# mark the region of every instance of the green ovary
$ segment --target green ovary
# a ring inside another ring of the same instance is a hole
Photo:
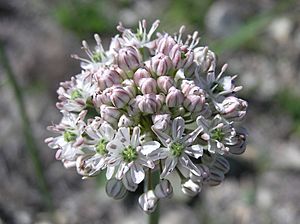
[[[214,130],[213,130],[211,134],[211,138],[220,142],[224,140],[225,135],[223,131],[221,130],[223,129],[218,128]]]
[[[77,136],[76,134],[70,131],[65,131],[63,135],[65,141],[68,142],[72,142],[76,140]]]
[[[170,149],[171,152],[173,156],[177,157],[181,156],[182,152],[184,151],[184,147],[181,143],[175,142],[171,144]]]
[[[138,156],[137,151],[136,153],[136,149],[131,146],[129,146],[123,150],[122,153],[122,157],[124,161],[128,163],[136,160]]]
[[[82,95],[80,91],[81,90],[75,90],[73,91],[72,91],[71,95],[71,99],[74,100],[82,97]]]
[[[108,152],[106,148],[106,146],[108,142],[109,141],[107,141],[104,139],[99,139],[101,140],[97,143],[96,148],[97,153],[99,153],[101,155],[106,155]]]

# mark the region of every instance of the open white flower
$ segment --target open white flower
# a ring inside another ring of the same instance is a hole
[[[85,150],[84,151],[87,156],[84,162],[84,166],[89,168],[88,176],[92,176],[100,172],[101,170],[107,167],[107,173],[108,177],[113,171],[114,173],[113,167],[108,167],[106,165],[106,159],[108,155],[108,151],[106,147],[109,142],[114,138],[115,131],[108,123],[103,121],[100,117],[96,117],[92,122],[86,126],[85,131],[86,135],[85,142],[85,147],[81,150]]]
[[[130,136],[130,128],[121,127],[116,134],[114,139],[108,143],[107,147],[109,155],[107,159],[108,167],[113,167],[117,168],[115,175],[115,179],[122,180],[125,186],[129,190],[134,191],[139,183],[143,181],[145,174],[144,167],[152,169],[155,167],[154,161],[147,156],[148,154],[153,153],[160,147],[160,143],[153,141],[146,142],[141,145],[140,138],[140,127],[134,127],[131,137]],[[112,176],[108,176],[109,180]]]
[[[187,169],[195,175],[201,176],[201,174],[197,167],[194,164],[188,156],[191,156],[197,159],[202,156],[203,152],[202,146],[197,144],[193,145],[195,140],[202,130],[201,126],[197,128],[189,134],[184,134],[185,128],[185,122],[182,117],[178,117],[173,120],[172,125],[172,136],[169,135],[157,129],[153,125],[152,128],[153,132],[155,133],[165,147],[161,148],[159,152],[160,154],[160,159],[166,158],[164,168],[161,174],[161,178],[165,177],[172,172],[179,162],[182,167]]]

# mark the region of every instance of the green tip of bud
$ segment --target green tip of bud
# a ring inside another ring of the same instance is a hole
[[[138,155],[136,151],[136,149],[129,145],[129,146],[122,151],[122,156],[124,161],[128,163],[133,161],[137,159]]]

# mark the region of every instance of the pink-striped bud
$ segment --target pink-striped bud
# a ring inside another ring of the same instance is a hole
[[[133,80],[129,79],[127,79],[122,82],[123,88],[123,89],[127,91],[130,97],[130,98],[134,98],[136,95],[136,87]]]
[[[159,200],[154,193],[154,191],[153,190],[149,190],[141,195],[138,200],[139,204],[139,205],[144,212],[149,213],[153,212],[157,206],[158,200]]]
[[[113,105],[117,108],[123,108],[130,100],[131,99],[129,94],[124,88],[117,86],[119,87],[114,87],[111,96],[110,94],[110,99]]]
[[[173,66],[171,59],[167,56],[161,53],[158,54],[151,58],[150,64],[150,68],[152,72],[159,76],[166,75]]]
[[[164,179],[157,185],[156,186],[154,191],[154,195],[155,194],[157,198],[161,199],[166,198],[170,198],[173,194],[173,188],[169,180],[165,179]]]
[[[166,97],[166,105],[169,107],[176,107],[180,106],[183,102],[184,98],[184,96],[181,91],[175,88],[176,87],[171,87],[169,90],[169,91]]]
[[[117,52],[121,49],[121,44],[120,42],[121,38],[117,36],[116,36],[112,38],[111,41],[109,48],[109,51],[112,52],[112,51]]]
[[[142,78],[139,82],[140,91],[144,94],[157,93],[157,87],[156,80],[152,78]]]
[[[182,67],[184,68],[185,74],[186,77],[190,77],[195,71],[196,67],[196,64],[194,62],[194,52],[191,51],[191,52],[186,53],[184,57],[186,58],[182,61]]]
[[[179,45],[177,44],[175,44],[172,48],[169,53],[169,56],[172,61],[174,68],[177,69],[181,67],[182,61],[182,52]]]
[[[229,119],[240,120],[245,116],[246,112],[246,110],[248,106],[247,102],[241,99],[237,98],[233,96],[232,96],[225,98],[225,100],[220,104],[218,104],[218,108],[220,112],[224,117]]]
[[[147,78],[151,77],[151,75],[149,71],[145,68],[138,68],[136,72],[134,73],[133,78],[134,81],[136,85],[138,85],[140,80],[143,78]]]
[[[133,126],[134,122],[133,123],[133,119],[131,119],[128,115],[127,117],[124,113],[120,118],[118,123],[118,127],[129,127]]]
[[[132,46],[127,46],[129,47],[125,47],[119,50],[117,61],[119,67],[122,69],[126,71],[133,70],[139,67],[141,62],[141,56],[137,48]]]
[[[194,82],[195,81],[183,80],[181,86],[182,93],[186,96],[188,96],[190,94],[190,90],[194,87],[196,86]]]
[[[158,53],[162,53],[166,55],[168,55],[171,50],[176,43],[174,39],[170,36],[166,35],[165,36],[161,38],[158,42],[158,44],[156,52]]]
[[[144,113],[152,114],[159,111],[162,105],[161,98],[161,96],[160,95],[150,94],[146,94],[144,95],[140,95],[136,97],[137,105],[140,111]]]
[[[163,93],[167,94],[169,90],[173,85],[174,87],[174,81],[172,77],[168,76],[159,76],[157,80],[157,84],[159,88]]]
[[[154,125],[153,125],[155,129],[163,131],[167,130],[171,125],[171,114],[160,114],[156,115],[152,115],[152,120]]]
[[[102,105],[100,107],[100,114],[103,119],[114,126],[116,126],[121,115],[121,113],[118,108],[112,106]]]
[[[101,93],[97,93],[93,95],[93,101],[94,105],[98,108],[99,107],[103,104],[110,105],[112,105],[110,97],[114,88],[115,87],[110,87],[106,89]]]
[[[184,99],[183,106],[190,112],[200,112],[203,108],[203,106],[205,102],[205,96],[203,95],[189,95]]]
[[[105,90],[105,89],[114,85],[115,84],[120,84],[122,81],[122,79],[118,72],[113,69],[107,69],[103,70],[99,70],[96,74],[96,78],[98,82],[98,86],[101,91]]]

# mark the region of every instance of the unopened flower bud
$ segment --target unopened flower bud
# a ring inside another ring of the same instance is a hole
[[[78,157],[77,156],[76,163],[76,167],[78,174],[85,176],[87,176],[91,170],[92,169],[90,165],[86,165],[85,163],[86,159],[90,158],[89,157],[82,155]]]
[[[159,111],[161,107],[162,103],[160,100],[160,96],[159,95],[151,94],[146,94],[142,96],[141,95],[137,96],[136,101],[137,101],[137,105],[141,112],[145,113],[152,114]]]
[[[182,59],[182,52],[179,45],[177,44],[175,44],[170,51],[169,56],[172,61],[174,68],[177,69],[180,67],[181,67]]]
[[[159,200],[155,195],[153,190],[151,190],[144,193],[139,197],[138,201],[141,208],[144,212],[148,213],[152,213],[155,209],[157,205],[158,200]]]
[[[215,160],[214,165],[213,163],[213,168],[219,170],[225,174],[226,173],[229,171],[230,167],[229,163],[224,157],[218,156]]]
[[[141,60],[141,56],[137,48],[132,46],[128,46],[121,49],[119,51],[117,59],[118,65],[120,68],[126,71],[133,70],[139,67]]]
[[[121,116],[118,123],[118,127],[129,127],[133,126],[134,123],[132,119],[124,114],[124,115]]]
[[[156,80],[152,78],[142,78],[139,82],[140,91],[144,94],[157,93],[157,87]]]
[[[203,106],[205,102],[205,96],[203,95],[200,96],[196,95],[187,95],[187,96],[184,100],[183,104],[186,109],[191,112],[200,112],[203,108]]]
[[[156,186],[154,191],[154,195],[155,194],[157,198],[161,199],[164,198],[168,198],[172,197],[173,193],[173,188],[169,180],[165,179],[164,179],[157,185]]]
[[[119,84],[122,82],[122,78],[120,76],[118,72],[112,69],[106,69],[104,70],[99,70],[96,74],[96,78],[98,82],[98,86],[101,91],[105,90],[105,89],[114,85],[115,84]]]
[[[183,56],[185,57],[184,59],[181,66],[182,66],[185,72],[185,76],[188,77],[189,77],[194,73],[196,68],[196,64],[194,62],[194,54],[193,52],[189,52]]]
[[[184,95],[187,96],[189,95],[192,88],[196,87],[195,83],[194,82],[194,81],[187,80],[183,80],[181,86],[181,90]]]
[[[170,36],[166,35],[165,36],[161,38],[158,42],[157,51],[156,49],[157,53],[162,53],[166,55],[168,55],[170,51],[176,43],[174,39]]]
[[[155,73],[155,74],[159,76],[166,75],[173,66],[171,59],[167,56],[161,53],[160,53],[151,58],[150,67],[151,71]]]
[[[102,105],[100,107],[100,114],[103,119],[109,123],[113,125],[117,125],[119,119],[121,115],[121,113],[118,108],[112,106]]]
[[[235,144],[230,146],[229,147],[229,151],[230,153],[238,155],[243,153],[246,149],[246,145],[247,141],[246,140],[247,136],[247,132],[246,129],[242,128],[236,129],[237,132],[236,135],[232,141],[235,141]]]
[[[136,72],[134,73],[133,78],[134,81],[136,85],[138,85],[140,80],[143,78],[147,78],[151,77],[151,75],[147,69],[143,68],[138,68]]]
[[[152,120],[154,125],[153,125],[155,129],[163,131],[167,130],[170,127],[171,123],[171,114],[157,114],[159,115],[154,115],[152,116]]]
[[[106,89],[101,93],[97,93],[93,95],[93,102],[96,107],[100,107],[102,104],[111,105],[112,105],[110,97],[113,91],[114,87],[110,87]]]
[[[245,115],[246,114],[246,110],[248,106],[247,102],[241,99],[234,97],[235,96],[231,96],[226,98],[225,99],[221,104],[218,104],[218,109],[220,112],[225,118],[237,120],[241,120]]]
[[[115,51],[113,52],[118,52],[121,48],[121,44],[120,42],[121,38],[117,35],[118,36],[113,37],[110,44],[109,49],[110,52]]]
[[[113,105],[117,108],[123,108],[130,100],[131,99],[129,93],[121,87],[115,87],[113,90],[111,95],[110,96],[111,101]]]
[[[176,87],[171,87],[169,90],[169,91],[166,97],[166,105],[169,107],[177,107],[181,105],[183,103],[184,97],[181,91],[175,88]]]
[[[216,186],[220,184],[224,179],[224,173],[222,171],[215,169],[211,168],[210,170],[210,174],[209,178],[208,183],[210,186]]]
[[[122,181],[118,180],[114,178],[108,180],[106,184],[106,192],[108,196],[113,198],[117,200],[124,198],[127,192],[126,188],[123,185]]]
[[[195,60],[200,69],[200,71],[205,73],[206,72],[211,71],[209,70],[214,70],[216,65],[216,59],[215,55],[212,51],[208,50],[208,47],[201,47],[196,50],[195,48]]]
[[[136,87],[133,80],[129,79],[127,79],[122,82],[123,88],[126,92],[127,91],[130,97],[130,98],[134,98],[136,95]]]
[[[201,190],[201,186],[202,187],[200,184],[195,182],[190,179],[188,179],[188,180],[182,183],[181,186],[182,192],[187,195],[193,197],[197,195]]]
[[[160,90],[161,90],[166,94],[167,94],[169,89],[173,86],[174,86],[174,81],[172,77],[168,76],[159,76],[157,80],[157,84]]]

